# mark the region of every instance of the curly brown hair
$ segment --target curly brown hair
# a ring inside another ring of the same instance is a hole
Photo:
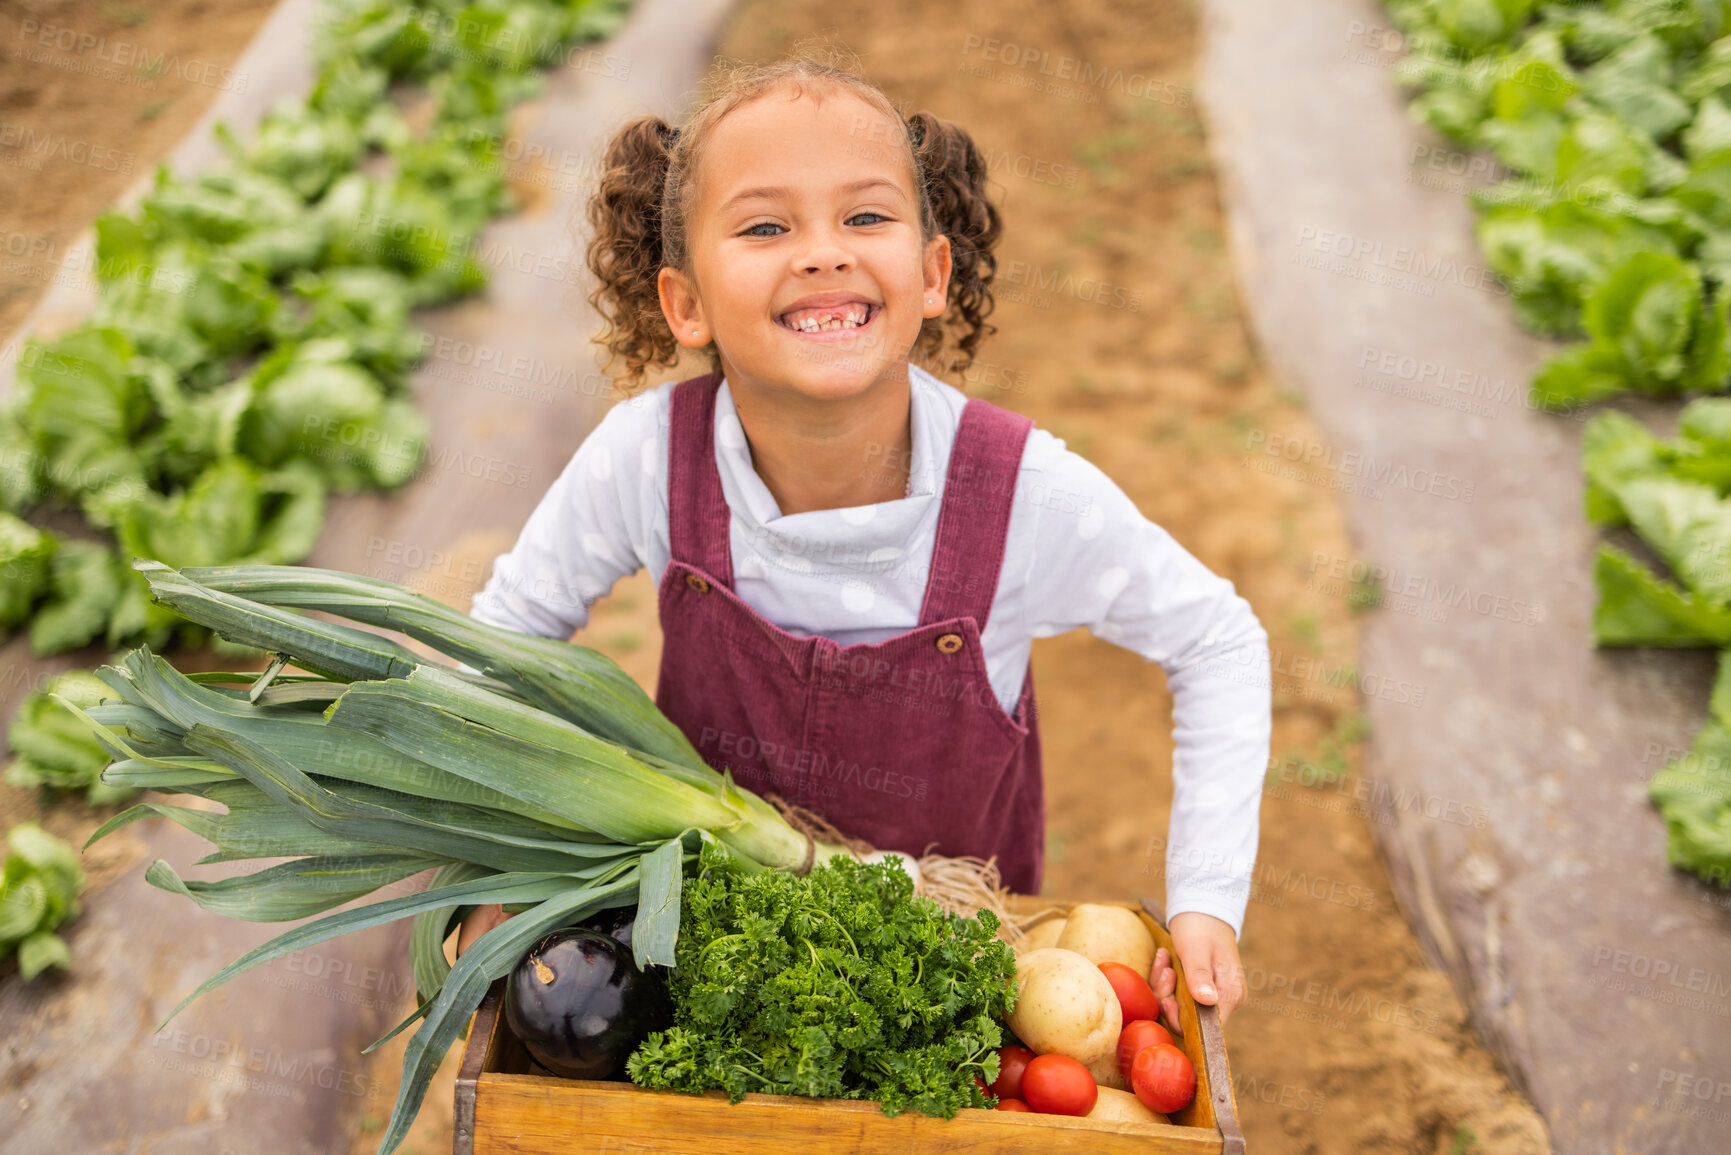
[[[848,90],[888,115],[902,130],[889,145],[905,150],[919,195],[922,243],[941,233],[950,239],[952,266],[946,313],[924,321],[912,354],[920,364],[956,370],[968,369],[982,339],[997,329],[985,322],[994,305],[990,287],[998,265],[992,251],[1001,234],[1001,217],[987,195],[988,166],[968,131],[925,110],[905,117],[884,91],[846,67],[841,55],[800,46],[795,55],[769,64],[718,66],[705,81],[703,102],[678,130],[656,115],[639,117],[622,126],[606,147],[597,189],[586,206],[592,233],[586,262],[597,283],[588,300],[608,323],[598,342],[609,351],[608,372],[622,358],[626,366],[617,383],[626,394],[641,390],[647,366],[672,367],[680,349],[661,311],[657,285],[660,268],[673,267],[689,274],[688,223],[695,206],[696,183],[693,177],[704,144],[721,118],[740,106],[786,87],[801,95],[807,87]],[[957,354],[946,366],[938,359],[950,324],[958,326]],[[719,370],[719,354],[713,342],[706,349],[713,369]]]

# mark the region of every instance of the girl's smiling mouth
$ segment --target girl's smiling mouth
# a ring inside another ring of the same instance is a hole
[[[779,326],[808,338],[824,339],[834,335],[855,333],[868,328],[882,311],[882,306],[857,299],[846,302],[793,309],[774,318]]]

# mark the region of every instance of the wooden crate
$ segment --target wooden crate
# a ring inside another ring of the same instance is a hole
[[[1178,989],[1183,1048],[1197,1069],[1196,1099],[1168,1125],[1100,1123],[1060,1116],[965,1109],[949,1120],[907,1112],[889,1119],[875,1103],[754,1094],[733,1105],[720,1090],[701,1095],[640,1089],[627,1082],[577,1080],[531,1073],[533,1063],[506,1023],[500,982],[476,1012],[455,1087],[455,1155],[550,1155],[568,1152],[675,1155],[818,1155],[907,1153],[1034,1155],[1068,1152],[1090,1155],[1243,1155],[1224,1041],[1215,1008],[1193,1002],[1180,974]],[[1012,907],[1022,914],[1073,907],[1074,901],[1015,896]],[[1159,945],[1172,947],[1157,905],[1143,899],[1139,912]]]

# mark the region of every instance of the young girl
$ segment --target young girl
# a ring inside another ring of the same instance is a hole
[[[759,793],[777,793],[885,850],[996,857],[1007,886],[1031,894],[1040,890],[1044,826],[1040,740],[1029,659],[1031,640],[1082,626],[1163,666],[1175,701],[1175,792],[1166,857],[1169,927],[1194,997],[1228,1014],[1242,996],[1236,940],[1248,897],[1270,723],[1266,636],[1248,604],[1140,512],[1105,475],[1025,418],[965,395],[909,361],[938,355],[949,319],[960,327],[958,369],[967,367],[986,329],[1000,217],[985,195],[986,164],[966,131],[923,112],[904,120],[882,91],[846,70],[803,58],[735,71],[682,129],[650,116],[628,123],[611,142],[591,211],[594,302],[611,323],[603,340],[639,388],[647,365],[672,366],[680,348],[706,351],[715,372],[638,394],[615,406],[576,451],[472,605],[475,618],[523,632],[568,638],[617,579],[645,566],[657,577],[664,644],[656,701],[710,763]],[[1175,1022],[1174,974],[1163,951],[1152,976]],[[497,920],[496,907],[464,925],[464,944]]]

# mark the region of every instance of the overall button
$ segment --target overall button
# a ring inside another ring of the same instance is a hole
[[[947,654],[951,654],[963,649],[964,641],[961,635],[954,633],[946,633],[937,637],[935,644],[939,651]]]
[[[685,577],[685,582],[691,589],[700,594],[708,593],[711,585],[705,578],[695,573],[688,573]]]

